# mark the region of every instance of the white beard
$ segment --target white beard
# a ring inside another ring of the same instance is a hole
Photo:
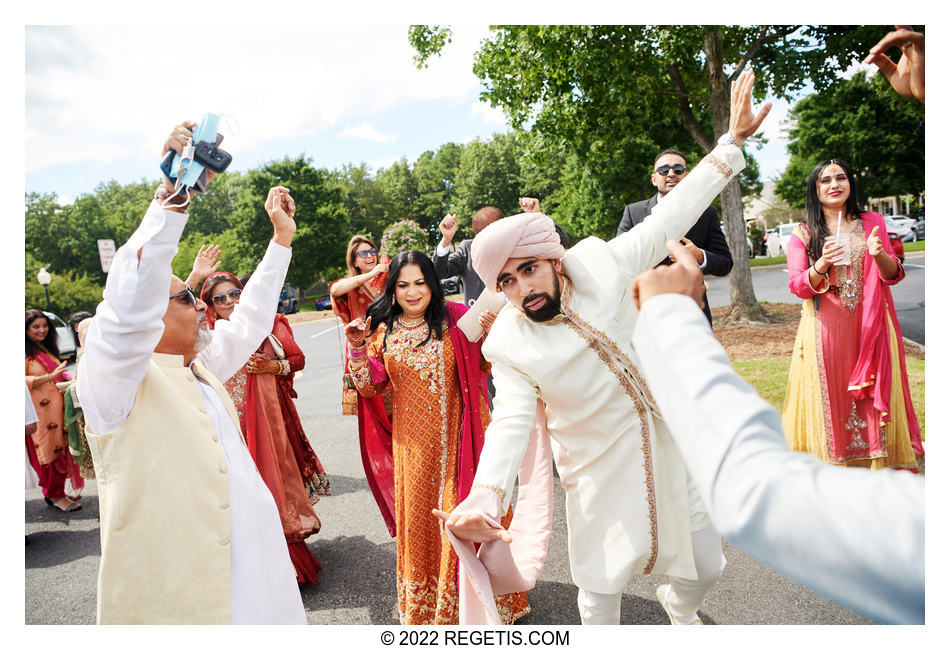
[[[198,336],[194,348],[195,353],[198,353],[210,345],[213,335],[212,331],[207,328],[198,327]],[[205,317],[201,316],[202,320]]]

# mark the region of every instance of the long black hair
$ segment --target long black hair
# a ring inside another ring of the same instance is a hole
[[[60,353],[58,348],[57,339],[57,333],[54,325],[50,319],[41,311],[37,309],[30,309],[25,311],[25,330],[28,331],[32,323],[40,318],[46,319],[48,330],[47,335],[39,345],[32,341],[28,335],[25,336],[25,350],[26,356],[32,357],[44,350],[58,359]]]
[[[372,325],[386,323],[386,331],[383,341],[383,350],[386,345],[386,340],[393,329],[393,321],[403,312],[402,308],[395,299],[396,286],[402,267],[409,265],[415,265],[419,267],[431,293],[431,298],[425,312],[424,318],[428,326],[427,337],[416,347],[421,347],[430,340],[433,335],[438,339],[442,339],[442,325],[446,314],[444,294],[431,259],[419,250],[400,251],[390,262],[388,279],[383,292],[369,306],[366,313],[367,318],[371,319]]]
[[[829,159],[821,162],[812,170],[808,178],[806,198],[805,217],[809,238],[807,249],[810,257],[815,260],[821,257],[824,244],[826,237],[832,234],[826,223],[822,206],[818,197],[817,184],[819,178],[826,167],[833,164],[840,166],[846,175],[849,183],[850,192],[846,202],[843,218],[849,221],[860,217],[861,211],[858,204],[858,187],[852,169],[840,159]]]

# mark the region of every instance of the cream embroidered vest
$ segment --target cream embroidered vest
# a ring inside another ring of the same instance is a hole
[[[181,356],[156,354],[137,392],[134,407],[122,426],[106,435],[87,435],[97,474],[101,516],[101,557],[97,595],[97,624],[230,624],[230,556],[229,477],[226,457],[205,407],[195,375],[213,387],[239,430],[239,421],[231,399],[219,381],[196,360],[190,368],[182,366]]]

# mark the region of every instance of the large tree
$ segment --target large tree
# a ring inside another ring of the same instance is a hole
[[[811,169],[823,159],[840,158],[852,167],[857,177],[860,202],[869,197],[919,193],[924,190],[924,136],[919,129],[924,111],[923,105],[915,100],[899,96],[881,76],[858,73],[850,79],[800,100],[791,111],[788,151],[791,155],[789,164],[776,185],[776,193],[794,207],[804,207],[807,177]]]
[[[473,68],[485,87],[482,98],[504,109],[514,127],[528,124],[552,143],[567,143],[578,156],[577,185],[589,189],[593,199],[604,194],[595,177],[605,169],[617,175],[617,165],[592,166],[591,160],[633,160],[645,168],[657,149],[657,133],[674,144],[684,141],[683,133],[704,153],[712,149],[717,138],[728,129],[730,84],[751,64],[757,73],[757,99],[767,94],[788,99],[810,80],[819,89],[829,84],[883,35],[886,28],[767,26],[556,26],[496,26],[477,52]],[[725,231],[735,262],[730,278],[732,308],[728,319],[737,322],[764,322],[769,319],[755,299],[745,247],[745,226],[742,213],[740,179],[733,179],[720,194]],[[408,37],[417,52],[416,62],[421,66],[450,40],[448,28],[413,26]]]
[[[264,252],[273,232],[273,227],[263,207],[269,188],[278,185],[288,186],[295,201],[297,230],[293,242],[294,254],[287,276],[287,281],[297,288],[307,288],[323,275],[339,273],[344,260],[346,244],[350,236],[342,189],[327,170],[314,168],[309,160],[301,156],[272,162],[260,168],[247,172],[247,184],[230,219],[231,230],[236,238],[238,250],[237,268],[228,269],[239,274],[253,271]]]

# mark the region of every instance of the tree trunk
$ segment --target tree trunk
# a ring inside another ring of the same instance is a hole
[[[738,178],[734,177],[726,186],[720,195],[726,239],[733,258],[733,267],[730,274],[730,296],[731,308],[724,321],[730,324],[768,324],[771,320],[767,313],[757,301],[754,293],[746,239],[746,230],[743,216],[741,191]]]
[[[758,303],[754,294],[746,240],[746,230],[743,215],[741,190],[738,177],[734,177],[723,190],[720,196],[723,222],[727,243],[733,258],[733,267],[729,276],[731,308],[724,322],[732,324],[765,324],[771,322],[768,314]],[[728,130],[731,99],[731,83],[723,71],[723,56],[721,34],[715,29],[709,29],[704,36],[704,49],[707,59],[707,71],[710,89],[710,106],[716,139]]]

